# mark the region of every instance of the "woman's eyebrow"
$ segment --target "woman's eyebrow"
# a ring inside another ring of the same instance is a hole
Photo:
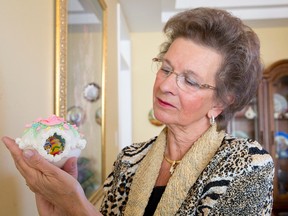
[[[193,74],[191,75],[195,76],[196,79],[202,79],[196,72],[190,69],[186,69],[183,71],[177,71],[176,69],[176,72],[183,73],[183,72],[186,73]],[[162,58],[162,62],[164,62],[168,64],[168,65],[172,67],[173,71],[175,67],[173,67],[173,65],[170,60],[166,58]]]
[[[169,59],[163,58],[162,57],[162,62],[165,62],[166,63],[173,68],[174,68],[172,65],[171,61]]]

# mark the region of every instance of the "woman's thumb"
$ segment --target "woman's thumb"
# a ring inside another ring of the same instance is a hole
[[[68,173],[76,179],[77,179],[78,175],[77,159],[76,157],[71,157],[73,158],[69,158],[64,165],[62,169]]]
[[[43,172],[50,168],[50,167],[54,165],[51,164],[45,159],[35,150],[28,149],[24,149],[23,151],[23,155],[25,160],[29,166],[34,168]]]

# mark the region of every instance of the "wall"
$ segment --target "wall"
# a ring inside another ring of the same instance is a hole
[[[36,118],[49,116],[53,111],[53,101],[54,41],[54,0],[47,1],[31,0],[24,1],[14,0],[9,0],[0,6],[0,24],[1,28],[0,41],[0,117],[1,121],[0,128],[0,137],[6,135],[15,138],[21,135],[25,124]],[[117,109],[117,100],[115,96],[117,93],[117,52],[115,51],[116,43],[116,0],[105,0],[109,9],[107,16],[108,25],[107,70],[106,78],[107,82],[107,99],[106,103],[107,121],[106,127],[109,129],[106,133],[107,149],[106,165],[107,169],[105,176],[111,171],[112,164],[118,152],[117,141],[118,136]],[[4,146],[1,141],[0,146],[0,186],[1,190],[0,197],[0,215],[23,216],[29,216],[38,215],[34,201],[34,196],[27,187],[23,179],[16,169],[10,155]]]
[[[107,31],[107,59],[106,82],[106,135],[105,137],[106,141],[106,170],[105,177],[111,172],[111,168],[114,161],[118,153],[118,108],[117,91],[118,87],[117,66],[117,33],[117,1],[113,0],[105,0],[108,9],[107,14],[107,22],[108,26]]]
[[[288,27],[277,27],[273,28],[256,28],[254,29],[255,31],[258,35],[260,39],[261,47],[262,58],[266,67],[272,64],[272,63],[281,59],[288,59]]]
[[[133,90],[132,96],[133,106],[133,141],[136,142],[144,141],[158,134],[163,127],[157,127],[151,124],[148,120],[148,113],[152,106],[152,90],[155,76],[151,71],[151,59],[157,55],[159,46],[164,38],[162,33],[131,33],[132,47],[132,54]],[[288,45],[287,41],[288,35],[288,27],[280,27],[276,28],[255,28],[255,31],[259,36],[261,44],[261,52],[263,61],[266,66],[268,66],[275,61],[285,58],[288,59]]]
[[[132,97],[132,104],[133,118],[132,116],[133,124],[133,142],[138,142],[145,141],[156,135],[161,131],[162,127],[158,127],[151,124],[148,119],[148,114],[152,106],[152,97],[153,87],[155,75],[151,69],[152,62],[152,58],[157,56],[159,50],[159,46],[162,42],[164,38],[162,33],[158,32],[152,33],[131,33],[132,49],[132,90],[133,88]]]
[[[0,128],[0,136],[7,135],[14,138],[21,135],[25,124],[38,117],[43,117],[51,114],[53,110],[53,6],[53,1],[27,0],[29,1],[9,0],[0,6],[0,24],[1,28],[0,41],[0,117],[1,121]],[[0,185],[1,189],[0,198],[0,215],[11,215],[15,216],[22,215],[37,215],[35,204],[30,200],[34,200],[34,196],[28,189],[23,178],[19,175],[7,150],[1,142],[0,147]]]

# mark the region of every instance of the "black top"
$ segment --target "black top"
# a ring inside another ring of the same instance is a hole
[[[161,198],[163,193],[165,190],[166,186],[158,186],[154,187],[150,197],[147,205],[145,209],[144,216],[152,216],[154,213]]]

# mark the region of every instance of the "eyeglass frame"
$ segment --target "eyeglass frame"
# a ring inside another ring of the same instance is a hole
[[[201,84],[196,81],[193,80],[194,83],[193,84],[196,88],[201,89],[205,89],[216,90],[217,88],[208,84]],[[176,76],[176,82],[178,86],[182,91],[183,89],[179,86],[178,81],[178,77],[184,77],[183,74],[184,73],[177,74],[179,73],[176,73],[173,69],[168,71],[169,73],[165,76],[168,77],[172,74],[175,74]],[[163,59],[155,57],[153,59],[152,57],[152,62],[158,63],[161,62],[162,64],[163,60]],[[160,69],[164,70],[160,67],[157,72],[158,73]]]

